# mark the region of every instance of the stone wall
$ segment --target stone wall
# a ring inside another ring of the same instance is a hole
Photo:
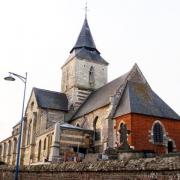
[[[75,75],[76,83],[77,87],[84,89],[92,89],[92,88],[89,83],[89,72],[91,67],[95,68],[94,69],[94,85],[93,89],[97,89],[101,87],[107,83],[107,65],[105,65],[92,62],[94,61],[90,61],[83,59],[85,60],[78,60],[77,58],[76,62],[76,66]]]
[[[108,180],[116,179],[121,180],[121,179],[126,180],[154,180],[158,179],[163,180],[176,180],[180,179],[180,157],[166,157],[162,158],[158,157],[159,158],[134,159],[127,161],[100,161],[92,163],[76,163],[70,162],[58,164],[45,165],[29,166],[25,166],[20,169],[20,180],[33,180],[51,180],[62,179],[60,180],[66,179],[70,180],[73,179],[87,180],[91,179],[96,180],[96,179],[101,180],[105,179]],[[13,178],[14,167],[1,165],[0,168],[0,180],[12,180]]]
[[[85,59],[80,59],[76,58],[74,53],[74,57],[72,54],[68,59],[68,61],[62,68],[62,75],[61,88],[62,92],[66,94],[68,98],[69,105],[69,109],[70,108],[72,104],[75,109],[81,105],[93,89],[94,90],[95,90],[101,87],[107,83],[107,65],[96,63],[94,61],[90,61]],[[93,68],[93,83],[90,83],[90,69]]]
[[[95,145],[97,148],[98,149],[97,152],[100,153],[105,149],[106,149],[107,145],[108,133],[108,120],[107,118],[109,114],[110,109],[111,110],[109,105],[108,105],[89,113],[82,117],[78,118],[72,122],[73,125],[77,125],[77,124],[81,127],[87,129],[94,130],[94,126],[96,126],[96,131],[99,133],[100,137],[99,139],[95,140]]]

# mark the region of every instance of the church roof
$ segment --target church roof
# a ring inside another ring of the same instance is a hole
[[[67,96],[63,93],[61,93],[53,91],[46,90],[37,88],[33,88],[33,92],[34,91],[38,106],[42,108],[52,109],[57,110],[67,111],[68,109],[68,101]]]
[[[76,49],[75,52],[75,56],[79,59],[86,59],[86,60],[102,64],[108,65],[108,63],[101,57],[99,53],[96,52],[98,51],[93,51],[87,50],[87,49],[83,47],[84,48],[78,49]]]
[[[173,119],[180,119],[180,117],[152,90],[146,83],[138,82],[128,81],[125,89],[122,96],[116,111],[115,116],[116,117],[126,114],[131,113],[135,113],[147,115]]]
[[[73,48],[70,52],[70,53],[75,49],[81,48],[84,47],[88,49],[94,50],[98,52],[99,54],[99,52],[96,48],[96,46],[91,33],[88,23],[87,18],[85,18],[83,25],[77,40],[76,43]]]
[[[128,73],[127,73],[110,82],[102,87],[91,93],[87,99],[80,107],[77,112],[74,116],[73,119],[75,119],[89,113],[89,112],[93,112],[92,111],[107,105],[111,102],[110,101],[111,97],[115,95],[117,90],[120,86],[124,84],[125,80],[127,77]]]
[[[76,119],[97,109],[107,105],[114,99],[118,100],[117,105],[113,114],[113,117],[124,115],[130,113],[137,113],[147,115],[180,120],[180,116],[169,107],[151,88],[141,72],[137,65],[135,64],[131,71],[127,73],[112,81],[104,86],[93,92],[90,95],[87,99],[80,107],[75,114],[72,119]],[[120,95],[120,97],[117,96]]]
[[[81,30],[77,40],[74,46],[70,52],[71,53],[69,58],[67,60],[65,64],[75,57],[76,57],[81,60],[83,60],[83,59],[91,61],[97,63],[108,65],[108,63],[100,56],[100,52],[97,49],[91,33],[88,23],[86,16]]]

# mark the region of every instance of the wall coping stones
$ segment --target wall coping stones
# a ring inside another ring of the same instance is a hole
[[[55,172],[53,173],[62,172],[112,172],[133,171],[180,171],[180,156],[176,156],[174,157],[165,157],[145,158],[133,159],[126,161],[111,160],[106,161],[88,162],[78,162],[80,163],[72,162],[65,162],[57,164],[51,164],[24,166],[20,167],[20,171],[25,172]],[[15,167],[13,166],[4,165],[0,165],[0,172],[9,171],[15,172]]]

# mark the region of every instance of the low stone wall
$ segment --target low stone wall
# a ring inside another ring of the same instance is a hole
[[[147,180],[151,179],[153,180],[157,179],[164,180],[180,180],[180,157],[165,157],[163,158],[158,158],[136,159],[132,159],[128,161],[100,161],[92,163],[77,163],[69,162],[58,164],[41,165],[31,166],[25,166],[20,169],[20,180],[61,180],[65,179],[72,180],[110,180],[115,179],[122,180],[120,179],[127,180]],[[0,180],[12,180],[14,173],[14,167],[1,165],[0,168]]]

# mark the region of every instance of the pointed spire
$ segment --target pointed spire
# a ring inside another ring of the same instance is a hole
[[[86,15],[85,14],[85,19],[81,30],[75,45],[74,46],[70,52],[71,53],[74,49],[85,48],[89,50],[96,51],[100,54],[98,50],[97,50],[92,36],[88,23]]]

